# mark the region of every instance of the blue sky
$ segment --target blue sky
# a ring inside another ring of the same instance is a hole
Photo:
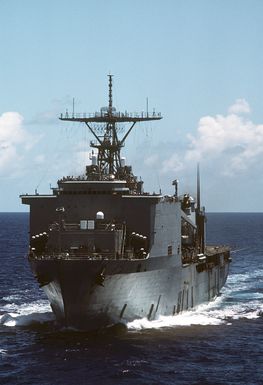
[[[143,112],[149,97],[149,108],[163,113],[162,121],[138,125],[128,139],[124,151],[128,163],[133,165],[134,172],[145,180],[145,190],[172,193],[171,181],[178,177],[180,183],[180,192],[190,191],[194,195],[196,163],[200,161],[202,180],[202,200],[208,211],[263,211],[261,196],[263,189],[262,169],[263,159],[263,2],[259,0],[182,0],[77,0],[73,1],[61,0],[0,0],[0,44],[1,48],[0,81],[0,211],[25,211],[28,206],[22,206],[18,197],[22,193],[32,193],[37,188],[40,193],[48,193],[50,184],[54,186],[58,178],[65,175],[82,173],[89,158],[88,144],[91,137],[83,125],[61,122],[56,117],[70,107],[75,97],[75,110],[82,112],[94,112],[107,103],[107,73],[114,74],[113,100],[116,109]]]

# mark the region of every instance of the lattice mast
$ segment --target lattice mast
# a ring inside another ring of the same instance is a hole
[[[99,171],[100,179],[104,179],[108,176],[115,176],[121,167],[121,149],[124,145],[126,139],[137,122],[154,120],[158,120],[162,118],[161,114],[153,112],[152,114],[147,113],[136,114],[117,112],[113,106],[112,85],[112,81],[113,75],[108,75],[109,79],[109,94],[108,106],[101,108],[100,112],[96,112],[92,114],[81,114],[73,112],[70,117],[67,111],[65,114],[61,114],[60,119],[65,121],[84,122],[92,133],[96,140],[90,141],[90,146],[97,149],[97,164]],[[118,136],[119,131],[118,123],[132,123],[122,138]]]

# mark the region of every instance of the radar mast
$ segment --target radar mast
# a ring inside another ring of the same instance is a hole
[[[123,168],[123,165],[121,161],[121,149],[124,145],[125,141],[137,122],[160,120],[162,117],[160,113],[155,113],[149,114],[148,111],[145,113],[140,113],[117,112],[113,105],[112,82],[113,75],[109,74],[108,92],[109,98],[107,107],[102,107],[99,112],[89,114],[85,113],[79,113],[73,112],[71,117],[68,112],[61,114],[59,119],[65,121],[84,122],[96,139],[90,142],[90,146],[95,149],[97,149],[97,159],[93,161],[92,166],[87,166],[87,175],[88,179],[106,180],[117,177],[123,179],[120,172]],[[122,130],[119,123],[130,123],[130,126],[125,134],[121,138],[120,135]]]

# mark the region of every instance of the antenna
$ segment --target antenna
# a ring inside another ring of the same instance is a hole
[[[206,219],[204,210],[203,208],[201,212],[200,199],[200,175],[199,162],[197,165],[197,202],[196,215],[197,227],[198,245],[200,252],[203,253],[205,252],[205,221]]]
[[[197,211],[200,212],[200,170],[199,163],[197,163]]]
[[[146,106],[147,116],[148,118],[148,96],[146,99]]]
[[[109,78],[109,114],[111,117],[112,113],[112,77],[114,76],[109,74],[108,76]]]
[[[73,98],[73,111],[72,116],[74,117],[75,101],[74,96]]]

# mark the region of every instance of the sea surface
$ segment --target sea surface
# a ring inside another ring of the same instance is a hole
[[[94,333],[86,333],[60,329],[56,326],[47,300],[31,274],[26,257],[28,241],[28,213],[0,213],[0,384],[21,385],[48,385],[121,384],[170,385],[174,384],[187,385],[256,385],[263,384],[263,213],[220,213],[208,214],[207,237],[209,243],[229,244],[232,248],[232,261],[228,281],[220,296],[214,302],[200,306],[196,309],[174,317],[165,317],[156,321],[138,320],[128,324],[128,330]]]

